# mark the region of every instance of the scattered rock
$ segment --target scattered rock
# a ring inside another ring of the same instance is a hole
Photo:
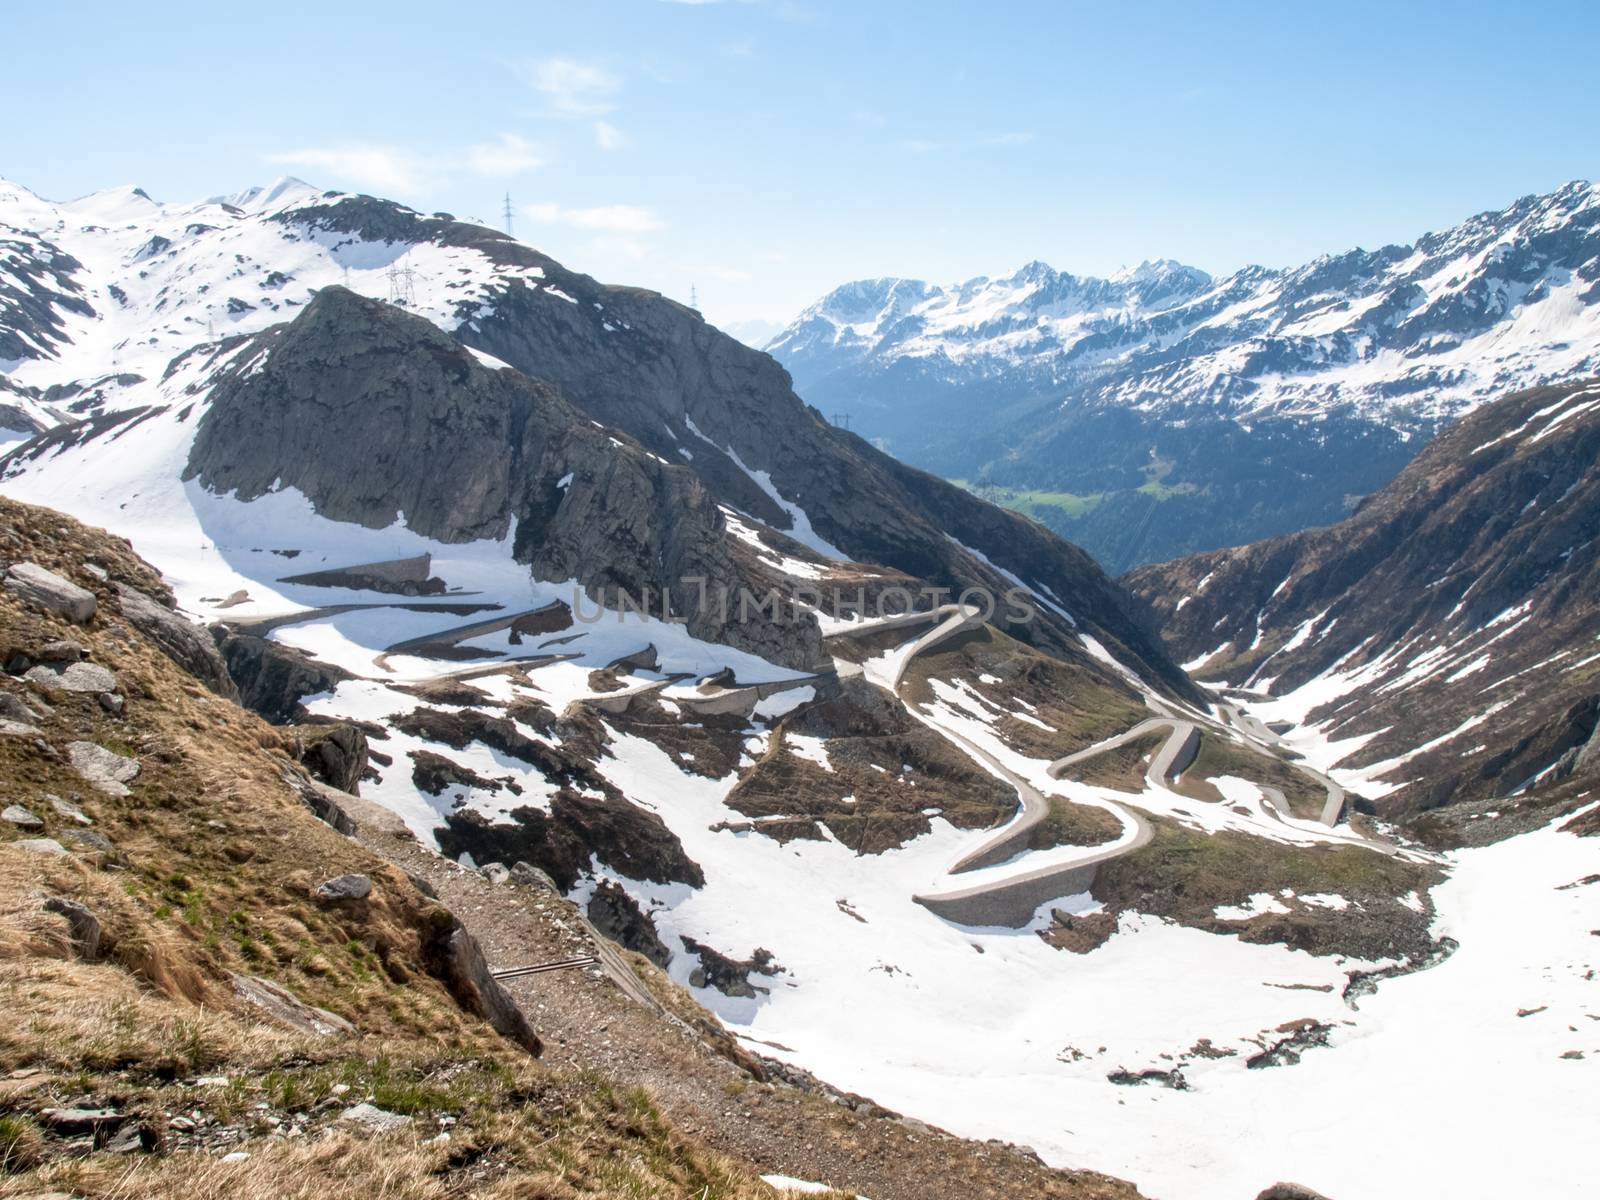
[[[496,862],[484,864],[480,869],[480,873],[490,882],[497,885],[508,883],[511,878],[510,872],[503,864]]]
[[[24,724],[32,724],[40,719],[41,714],[19,697],[9,692],[0,693],[0,718]]]
[[[81,564],[84,571],[102,583],[109,581],[109,572],[105,567],[97,563],[91,562],[85,562]]]
[[[367,898],[370,894],[373,886],[370,877],[364,874],[354,873],[337,876],[325,881],[314,890],[317,898],[337,901],[358,900]]]
[[[387,1111],[366,1103],[360,1103],[344,1111],[338,1119],[340,1123],[354,1125],[369,1131],[377,1133],[389,1132],[409,1128],[413,1123],[411,1117]]]
[[[78,693],[115,693],[121,690],[115,673],[99,665],[86,662],[40,663],[27,670],[23,678],[47,688]]]
[[[97,961],[99,957],[103,932],[101,924],[89,909],[75,901],[62,897],[51,897],[45,901],[44,910],[64,917],[68,921],[72,941],[79,958],[87,962]]]
[[[74,770],[96,789],[110,795],[125,796],[130,794],[126,784],[140,773],[140,764],[135,760],[116,753],[93,742],[72,742],[67,746],[68,759]]]
[[[93,825],[92,819],[86,815],[81,808],[55,795],[47,793],[43,796],[56,814],[84,826]]]
[[[86,846],[95,851],[109,855],[116,855],[116,848],[110,839],[96,831],[85,829],[70,829],[62,832],[61,836],[73,842]]]
[[[219,1161],[225,1164],[232,1163],[237,1163],[246,1161],[251,1157],[249,1153],[244,1151],[232,1151],[222,1156]]]
[[[123,1120],[123,1115],[116,1108],[46,1108],[38,1114],[42,1122],[58,1132],[65,1134],[79,1134],[93,1131],[105,1125]]]
[[[26,604],[62,616],[76,624],[85,624],[95,616],[97,602],[93,593],[34,563],[25,562],[13,565],[6,573],[4,586]]]
[[[91,656],[87,647],[75,640],[63,639],[47,643],[38,650],[35,656],[38,661],[49,663],[72,663],[86,660]]]
[[[43,828],[44,822],[28,809],[19,805],[11,805],[0,812],[0,818],[11,824],[22,828],[33,829]]]
[[[1281,1182],[1273,1185],[1260,1193],[1255,1200],[1328,1200],[1328,1198],[1317,1192],[1297,1184]]]
[[[125,708],[125,699],[120,695],[109,692],[103,692],[98,695],[97,699],[102,709],[112,716],[121,716]]]
[[[353,1035],[357,1030],[350,1022],[326,1010],[305,1004],[282,986],[259,977],[231,974],[230,978],[237,995],[247,1003],[262,1011],[270,1018],[297,1031],[321,1037]]]
[[[69,853],[61,843],[53,839],[45,838],[41,839],[21,839],[12,844],[23,850],[31,852],[57,856],[64,856]]]
[[[0,736],[33,736],[38,735],[40,731],[37,726],[11,720],[0,719]]]
[[[695,987],[711,987],[730,997],[754,998],[758,993],[765,994],[769,989],[751,983],[749,977],[752,972],[770,976],[783,973],[784,969],[777,964],[771,952],[759,946],[747,960],[737,960],[691,938],[681,936],[680,940],[689,952],[698,956],[701,964],[691,972],[689,983]]]

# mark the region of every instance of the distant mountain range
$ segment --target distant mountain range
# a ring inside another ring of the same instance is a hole
[[[1352,250],[1287,270],[1250,266],[1222,278],[1164,259],[1103,279],[1071,276],[1036,261],[1004,279],[979,278],[948,288],[910,279],[863,280],[841,286],[804,312],[766,347],[790,370],[801,397],[897,456],[1029,513],[1089,549],[1112,571],[1335,521],[1394,476],[1440,427],[1494,396],[1600,371],[1600,189],[1576,182],[1404,245]]]

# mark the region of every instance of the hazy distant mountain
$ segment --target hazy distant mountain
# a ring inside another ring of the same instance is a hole
[[[1078,278],[1035,262],[1003,280],[981,278],[946,288],[915,280],[883,279],[847,283],[808,309],[768,346],[791,371],[801,396],[827,413],[849,414],[853,428],[908,462],[978,486],[1077,540],[1115,569],[1338,520],[1361,495],[1386,484],[1440,425],[1507,391],[1584,376],[1600,369],[1600,190],[1576,182],[1404,245],[1349,251],[1285,271],[1250,266],[1223,278],[1164,260],[1104,279]]]

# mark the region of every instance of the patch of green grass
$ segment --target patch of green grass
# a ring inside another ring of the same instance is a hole
[[[985,499],[1033,518],[1042,520],[1041,509],[1054,509],[1072,518],[1082,517],[1096,508],[1104,498],[1104,493],[1079,494],[1038,489],[1022,489],[992,485],[980,485],[964,479],[952,479],[952,483]]]

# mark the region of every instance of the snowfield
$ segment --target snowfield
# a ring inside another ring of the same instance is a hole
[[[1384,966],[1197,931],[1151,916],[1125,913],[1107,944],[1084,956],[1055,949],[1038,936],[1056,909],[1085,914],[1098,907],[1086,893],[1045,902],[1022,929],[962,926],[940,918],[913,897],[1083,859],[1082,847],[1059,847],[952,877],[949,869],[995,835],[931,817],[930,832],[870,858],[829,837],[780,843],[738,823],[726,801],[739,776],[697,776],[661,747],[613,723],[599,774],[663,820],[707,877],[701,889],[625,878],[597,859],[571,896],[581,902],[606,878],[620,883],[652,916],[672,955],[669,972],[754,1049],[809,1069],[831,1084],[965,1136],[1028,1143],[1052,1163],[1121,1175],[1161,1200],[1241,1200],[1284,1178],[1342,1198],[1586,1196],[1600,1047],[1598,846],[1552,827],[1446,856],[1449,878],[1429,895],[1395,899],[1415,912],[1434,906],[1433,934],[1460,944],[1442,963],[1344,999],[1351,974]],[[681,625],[627,613],[513,644],[508,630],[469,638],[482,661],[449,663],[390,648],[459,625],[578,598],[572,581],[534,580],[505,540],[455,544],[324,520],[292,489],[245,503],[180,480],[213,374],[254,349],[220,347],[219,333],[251,331],[285,319],[312,288],[336,282],[382,297],[398,250],[337,239],[297,239],[263,217],[318,195],[293,182],[198,206],[161,206],[128,188],[56,207],[0,184],[0,222],[23,217],[128,297],[96,296],[96,318],[64,314],[74,344],[142,380],[111,385],[107,409],[159,404],[166,409],[10,469],[0,490],[122,534],[167,576],[184,611],[201,620],[279,621],[268,635],[358,676],[305,702],[315,715],[384,722],[421,704],[400,687],[465,672],[496,700],[539,699],[555,711],[597,698],[589,672],[654,645],[660,669],[634,671],[625,688],[650,688],[688,724],[697,681],[731,667],[740,685],[803,678],[752,655],[690,637]],[[1145,816],[1294,847],[1362,842],[1348,827],[1288,817],[1256,785],[1227,775],[1215,781],[1228,803],[1206,805],[1158,783],[1132,794],[1052,777],[1048,762],[1017,753],[995,731],[1003,715],[1043,724],[1022,706],[1010,714],[959,681],[932,680],[933,702],[913,714],[994,776],[1114,813],[1124,827],[1112,850],[1133,844]],[[446,814],[464,805],[504,822],[513,807],[547,807],[554,787],[532,766],[477,742],[448,756],[483,777],[514,779],[521,796],[455,785],[432,797],[412,782],[409,752],[438,746],[395,730],[382,747],[394,760],[363,793],[398,814],[426,845]],[[1336,763],[1355,748],[1301,722],[1315,707],[1372,677],[1334,671],[1290,696],[1247,703],[1249,718],[1295,724],[1286,740],[1309,764],[1372,794],[1375,772],[1341,772]],[[494,274],[473,251],[411,254],[417,308],[448,329]],[[284,582],[284,576],[426,554],[448,593],[420,598]],[[777,964],[744,999],[689,983],[700,961],[681,944],[687,936],[739,960],[768,949]],[[747,722],[744,765],[767,746],[778,717],[818,694],[810,685],[763,699]],[[1241,920],[1295,901],[1338,912],[1353,903],[1337,893],[1259,895],[1217,917]],[[893,693],[914,649],[947,625],[864,663],[863,677]],[[72,380],[76,359],[45,357],[1,364],[28,387]],[[1167,724],[1210,715],[1177,713],[1089,635],[1087,653],[1126,677]],[[827,559],[843,559],[759,470],[748,473],[795,517],[793,536]],[[789,753],[834,773],[824,739],[786,735]],[[963,321],[998,319],[1002,297],[972,287]],[[1248,1060],[1311,1032],[1297,1062],[1251,1067]],[[823,568],[761,548],[770,565],[806,579]],[[1417,672],[1467,668],[1443,654],[1406,661]],[[498,661],[530,654],[526,684],[493,669]],[[1066,304],[1045,314],[1059,336],[1083,315]],[[894,294],[902,309],[939,300],[925,291]],[[735,517],[729,535],[759,548],[757,532]],[[447,615],[439,603],[485,605],[476,616]],[[773,1176],[774,1186],[803,1194],[817,1185]],[[269,267],[290,277],[276,290],[263,287]]]

